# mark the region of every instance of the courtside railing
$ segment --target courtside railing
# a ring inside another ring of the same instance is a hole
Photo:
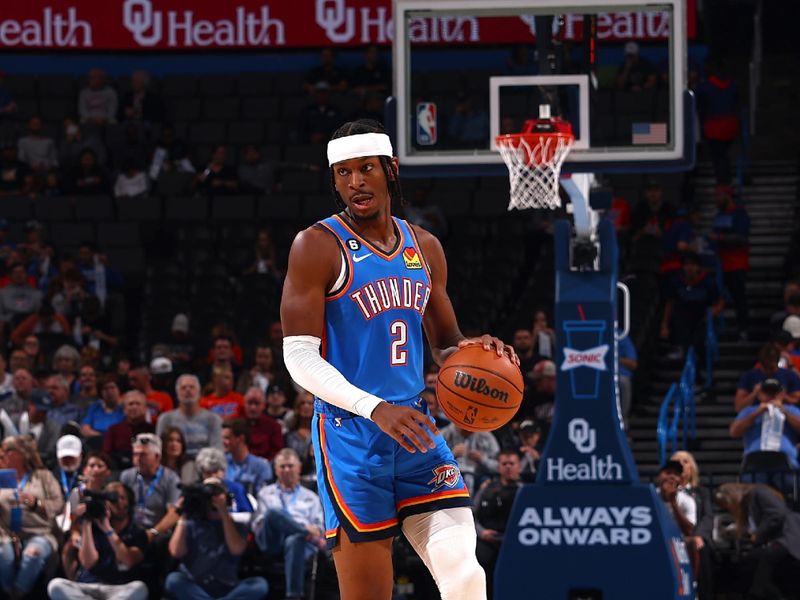
[[[678,383],[671,384],[660,406],[657,427],[657,438],[659,446],[659,452],[660,464],[665,464],[667,457],[667,453],[671,454],[678,450],[687,448],[689,439],[696,439],[696,412],[694,390],[696,375],[696,355],[694,347],[688,350]],[[681,433],[681,445],[678,444],[679,429]],[[672,410],[670,415],[670,405]]]

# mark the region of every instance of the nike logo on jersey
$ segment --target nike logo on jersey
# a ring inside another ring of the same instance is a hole
[[[354,263],[358,263],[374,254],[371,252],[364,255],[358,256],[354,255],[353,253],[352,258]]]

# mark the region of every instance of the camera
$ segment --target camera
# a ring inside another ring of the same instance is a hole
[[[119,494],[116,492],[93,491],[88,489],[83,491],[83,501],[86,505],[87,509],[83,516],[84,519],[99,519],[106,515],[106,507],[105,502],[108,501],[114,503],[118,502]]]
[[[226,494],[227,502],[228,507],[232,504],[232,497],[226,488],[222,483],[210,482],[199,482],[193,484],[181,486],[184,499],[183,505],[180,511],[182,515],[194,520],[203,520],[207,518],[208,511],[211,507],[211,498],[221,493]]]

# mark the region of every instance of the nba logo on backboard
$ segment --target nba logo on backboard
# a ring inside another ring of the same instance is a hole
[[[437,128],[437,111],[436,104],[431,102],[421,102],[417,104],[417,119],[416,138],[417,144],[425,146],[436,144],[438,135]]]

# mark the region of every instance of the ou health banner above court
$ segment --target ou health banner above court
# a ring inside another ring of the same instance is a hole
[[[180,50],[288,48],[390,44],[393,32],[390,0],[198,0],[27,0],[23,2],[0,2],[0,49],[40,49],[57,48],[83,50]],[[492,44],[531,43],[536,35],[532,16],[479,18],[466,16],[419,18],[410,24],[412,42],[424,44]],[[666,13],[600,13],[597,24],[598,39],[603,42],[619,42],[635,39],[643,41],[668,38],[669,19]],[[583,19],[577,15],[564,21],[561,35],[564,39],[579,40],[583,34]],[[687,0],[689,38],[695,35],[695,0]]]

